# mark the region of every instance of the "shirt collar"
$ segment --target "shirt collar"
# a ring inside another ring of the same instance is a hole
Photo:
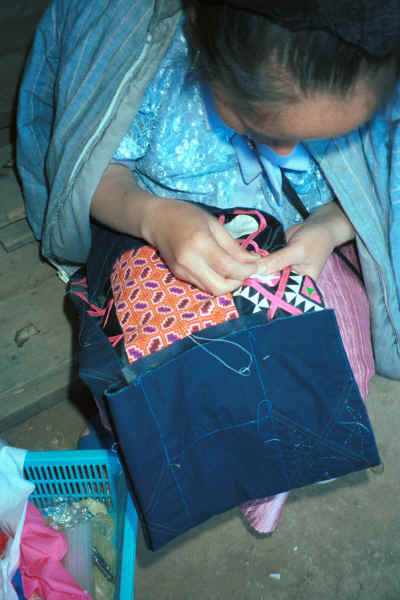
[[[245,184],[249,184],[258,176],[262,173],[262,166],[259,161],[250,142],[246,136],[239,134],[225,124],[220,117],[216,109],[210,92],[206,84],[203,83],[201,90],[206,111],[207,127],[215,133],[219,137],[232,144],[232,146],[236,154],[242,178]]]
[[[201,90],[206,111],[207,125],[214,133],[227,142],[231,142],[236,154],[244,183],[249,184],[258,176],[262,173],[263,169],[273,166],[298,171],[304,171],[308,169],[310,164],[310,158],[308,152],[300,142],[289,155],[283,156],[277,154],[267,146],[262,144],[253,144],[246,135],[237,133],[223,122],[216,109],[210,92],[207,85],[203,83],[201,86]]]
[[[227,141],[230,141],[232,137],[237,133],[230,128],[223,122],[218,113],[216,109],[210,92],[207,85],[203,82],[201,85],[201,92],[203,99],[206,111],[207,125],[210,130]]]
[[[271,150],[268,146],[260,144],[255,144],[261,161],[266,160],[273,165],[278,167],[295,171],[308,171],[310,164],[310,159],[309,154],[302,143],[298,143],[290,154],[286,155],[280,155]]]

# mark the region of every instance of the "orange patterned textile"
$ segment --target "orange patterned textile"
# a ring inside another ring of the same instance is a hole
[[[149,246],[143,246],[137,250],[127,252],[115,263],[111,277],[116,313],[123,332],[126,353],[130,363],[207,327],[230,320],[239,316],[230,293],[214,297],[185,282],[174,277],[155,249]]]

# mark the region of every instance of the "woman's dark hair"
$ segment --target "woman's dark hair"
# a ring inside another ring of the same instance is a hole
[[[396,78],[400,70],[400,52],[395,56],[380,58],[373,57],[357,47],[342,41],[330,33],[318,30],[304,30],[292,32],[270,21],[262,15],[224,5],[217,6],[200,3],[195,0],[187,0],[186,7],[189,11],[187,22],[187,35],[194,59],[194,63],[201,77],[211,83],[218,83],[227,94],[233,105],[243,110],[262,102],[292,102],[319,92],[328,92],[344,97],[361,77],[373,77],[383,66],[388,65],[386,78],[379,83],[393,90]]]

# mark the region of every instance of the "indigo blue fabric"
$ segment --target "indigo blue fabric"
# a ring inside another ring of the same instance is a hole
[[[370,423],[344,351],[333,310],[325,310],[267,322],[263,311],[211,327],[131,364],[123,361],[109,342],[98,320],[86,314],[88,305],[77,296],[71,295],[80,314],[80,374],[102,407],[109,413],[149,548],[156,550],[180,534],[214,515],[225,511],[247,500],[268,496],[379,464],[379,457]],[[88,273],[94,265],[101,275],[92,286],[89,279],[89,301],[95,304],[99,302],[115,256],[129,241],[120,235],[108,244],[104,243],[108,233],[99,231],[102,244],[89,261]]]
[[[380,462],[369,420],[345,356],[333,311],[325,310],[317,313],[267,322],[259,317],[247,320],[239,330],[231,331],[225,326],[211,327],[196,338],[216,339],[186,350],[149,371],[144,358],[131,384],[106,394],[125,463],[134,486],[149,547],[156,550],[178,535],[214,515],[225,511],[249,499],[260,498],[359,470]],[[240,319],[230,327],[240,326]]]

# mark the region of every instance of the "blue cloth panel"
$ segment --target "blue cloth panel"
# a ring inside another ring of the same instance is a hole
[[[259,316],[246,320],[246,326],[230,332],[226,325],[208,328],[205,337],[217,339],[189,348],[169,360],[169,349],[163,350],[165,361],[153,369],[147,370],[146,358],[138,361],[132,383],[114,391],[105,391],[126,466],[133,484],[149,548],[157,549],[181,533],[209,518],[249,499],[263,497],[379,464],[379,457],[368,417],[346,358],[333,311],[326,311],[261,323]],[[239,319],[229,324],[232,329],[241,323]]]

